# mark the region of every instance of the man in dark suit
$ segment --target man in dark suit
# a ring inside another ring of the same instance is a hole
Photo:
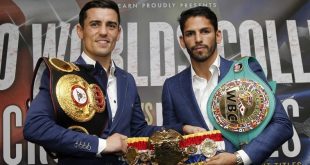
[[[182,47],[187,49],[190,56],[191,66],[180,73],[166,80],[163,87],[162,99],[163,109],[163,122],[164,126],[168,126],[173,128],[181,133],[186,134],[199,132],[207,130],[213,130],[213,126],[208,117],[206,108],[208,100],[212,91],[228,72],[233,62],[220,57],[217,46],[221,41],[222,37],[220,29],[218,30],[217,18],[214,12],[207,7],[195,7],[182,12],[179,21],[182,34],[180,41]],[[225,138],[225,148],[226,152],[217,155],[208,160],[206,164],[260,164],[266,160],[272,153],[272,152],[293,136],[292,125],[280,101],[276,98],[276,107],[272,118],[260,135],[259,135],[238,151],[231,142]],[[250,62],[250,68],[262,79],[266,82],[266,79],[260,65],[256,62]]]
[[[108,0],[102,0],[98,1],[90,1],[81,9],[79,17],[79,23],[77,26],[77,31],[79,36],[83,42],[83,52],[76,62],[76,65],[87,68],[92,65],[96,74],[92,75],[99,83],[104,90],[106,87],[106,96],[107,108],[109,119],[107,122],[107,126],[99,137],[78,132],[59,126],[54,112],[53,101],[50,92],[50,78],[46,71],[41,80],[40,91],[32,103],[28,112],[24,128],[24,135],[25,139],[40,145],[50,151],[55,152],[62,156],[58,160],[58,164],[122,164],[123,162],[119,160],[120,156],[114,153],[126,152],[127,147],[126,138],[132,136],[149,136],[155,131],[161,129],[161,127],[153,126],[148,126],[143,113],[135,81],[132,75],[116,66],[111,58],[111,53],[115,46],[117,40],[119,39],[121,30],[120,25],[120,15],[118,6],[115,2]],[[107,80],[103,82],[102,77],[106,74]]]

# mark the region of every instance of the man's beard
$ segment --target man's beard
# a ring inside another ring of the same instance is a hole
[[[194,55],[193,50],[195,47],[193,47],[190,49],[186,48],[191,58],[192,59],[198,62],[203,62],[209,59],[215,51],[217,47],[217,43],[216,42],[210,47],[206,45],[202,45],[207,49],[207,54],[195,54]]]

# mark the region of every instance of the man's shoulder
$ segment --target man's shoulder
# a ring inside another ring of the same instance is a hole
[[[132,74],[125,70],[117,66],[115,66],[115,74],[118,76],[122,76],[126,78],[133,79],[134,80],[133,76],[132,75]]]
[[[123,69],[117,66],[115,66],[115,71],[121,74],[128,75],[132,75],[130,73]]]
[[[165,82],[168,83],[166,82],[173,83],[178,82],[182,79],[187,76],[190,76],[191,75],[190,71],[191,73],[190,67],[187,67],[187,68],[178,73],[171,77],[166,79]]]

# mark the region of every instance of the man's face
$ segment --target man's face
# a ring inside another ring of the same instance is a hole
[[[181,45],[184,48],[186,48],[192,60],[194,60],[198,62],[202,62],[205,61],[211,56],[216,53],[217,53],[217,44],[221,42],[221,32],[219,31],[215,31],[215,30],[210,20],[202,16],[198,16],[194,17],[189,17],[185,23],[183,35],[180,39]]]
[[[120,30],[118,20],[117,14],[114,10],[106,8],[92,8],[86,11],[87,15],[84,21],[84,26],[78,25],[77,27],[77,31],[80,38],[84,44],[84,52],[88,55],[94,58],[111,56],[111,53],[115,47],[116,42],[119,38],[120,34]]]

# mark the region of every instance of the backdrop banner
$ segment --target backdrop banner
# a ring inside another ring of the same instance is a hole
[[[162,125],[162,118],[161,95],[163,82],[168,78],[178,73],[189,66],[189,57],[185,50],[180,48],[179,41],[180,32],[177,20],[182,11],[196,6],[208,6],[216,13],[219,19],[219,28],[223,33],[223,42],[219,45],[220,55],[228,59],[236,60],[243,56],[255,56],[262,66],[269,80],[278,81],[277,93],[285,109],[294,125],[294,137],[277,149],[265,163],[267,165],[291,165],[310,164],[310,49],[310,19],[310,1],[304,0],[293,1],[289,0],[186,0],[116,0],[120,8],[122,33],[113,55],[116,65],[130,72],[135,77],[147,122],[153,125]],[[26,115],[34,66],[40,57],[56,57],[68,61],[75,61],[81,52],[81,42],[76,33],[76,26],[78,22],[78,13],[87,0],[1,0],[0,11],[0,133],[1,160],[0,164],[55,164],[56,160],[49,158],[43,148],[24,140],[22,130]],[[277,132],[281,135],[281,129]]]

